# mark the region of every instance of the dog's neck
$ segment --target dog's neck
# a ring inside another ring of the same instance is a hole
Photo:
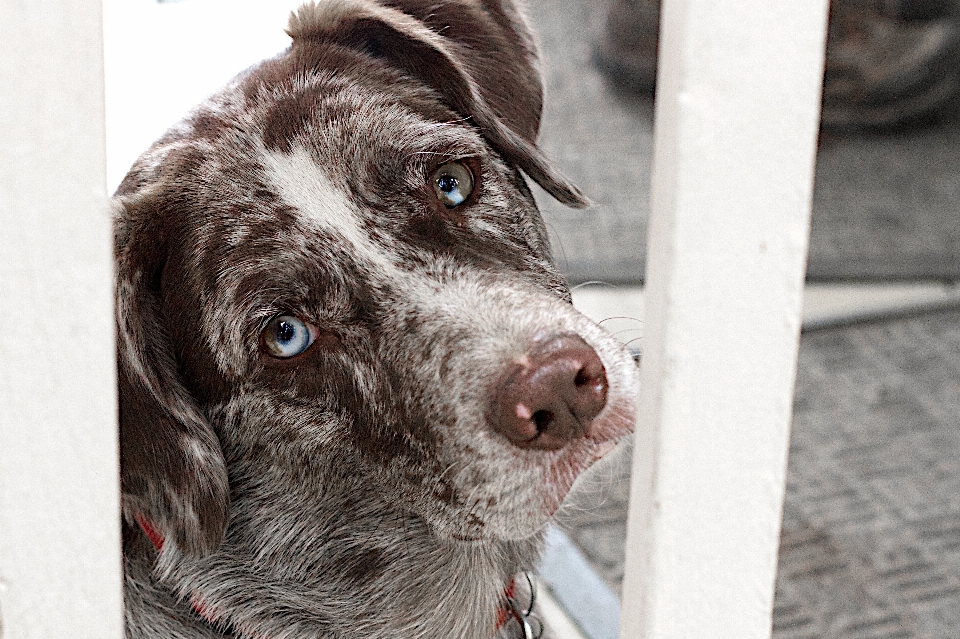
[[[143,532],[127,558],[128,599],[146,599],[127,606],[128,613],[164,616],[161,626],[158,619],[128,620],[128,628],[155,628],[178,623],[177,633],[129,632],[128,636],[146,639],[157,637],[335,637],[347,639],[410,638],[445,636],[493,638],[504,601],[504,588],[515,573],[528,568],[537,555],[539,541],[456,543],[436,539],[422,520],[399,509],[372,486],[359,494],[356,484],[328,487],[314,505],[295,502],[283,490],[264,492],[264,486],[281,482],[245,481],[239,478],[231,511],[231,523],[222,546],[208,558],[178,561],[171,574],[160,580],[151,570],[158,538],[151,543]]]

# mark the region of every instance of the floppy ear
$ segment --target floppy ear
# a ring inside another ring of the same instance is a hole
[[[480,95],[496,116],[531,145],[537,141],[543,104],[543,89],[537,47],[530,29],[513,3],[508,0],[485,0],[469,2],[438,2],[434,0],[379,0],[382,5],[394,8],[414,17],[445,40],[454,60],[476,85]]]
[[[140,524],[160,549],[160,568],[168,570],[179,555],[198,557],[215,549],[222,540],[228,519],[229,493],[226,465],[217,437],[196,402],[181,381],[159,303],[160,278],[166,259],[165,239],[150,219],[163,219],[156,215],[144,215],[142,209],[149,206],[141,198],[132,197],[116,199],[117,315],[121,453],[121,480],[124,516],[130,524]]]
[[[427,0],[384,0],[382,4],[371,0],[324,0],[305,6],[291,16],[288,32],[293,39],[293,54],[308,57],[308,49],[313,42],[334,42],[389,61],[435,90],[449,107],[474,124],[498,153],[523,171],[560,202],[573,207],[584,207],[590,202],[580,191],[555,169],[536,146],[542,103],[542,87],[533,40],[517,10],[506,0],[443,2]]]

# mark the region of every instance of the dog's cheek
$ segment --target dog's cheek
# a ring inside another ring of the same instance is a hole
[[[393,322],[385,323],[381,337],[384,367],[392,396],[386,400],[394,413],[392,420],[378,424],[359,424],[356,445],[363,450],[405,505],[428,521],[436,534],[449,539],[475,539],[488,537],[485,512],[500,495],[491,489],[502,469],[482,447],[473,448],[474,440],[463,443],[461,416],[465,403],[479,403],[479,399],[465,397],[461,390],[445,383],[456,381],[449,368],[455,367],[458,354],[469,354],[470,348],[463,342],[470,336],[457,330],[457,324],[446,324],[445,330],[425,331],[423,317],[416,313],[394,312]],[[464,460],[477,460],[481,463],[464,464]]]
[[[240,447],[247,446],[249,441],[260,441],[265,446],[274,445],[313,467],[321,467],[330,460],[345,455],[357,460],[370,470],[372,479],[409,505],[422,499],[423,479],[438,474],[437,436],[429,424],[429,415],[416,408],[422,401],[414,383],[409,383],[409,368],[399,371],[380,360],[376,348],[376,337],[363,330],[352,330],[329,348],[313,348],[295,362],[267,361],[256,375],[258,381],[239,405],[248,404],[245,417],[232,421],[248,431],[248,424],[258,424],[254,432],[224,435]]]
[[[555,267],[550,247],[548,234],[536,201],[524,176],[514,167],[496,157],[491,160],[489,172],[497,177],[496,190],[500,192],[505,209],[509,210],[509,218],[503,222],[510,228],[508,237],[518,245],[518,252],[525,254],[527,258],[526,262],[535,264],[533,272],[526,268],[522,270],[522,275],[540,275],[549,282],[551,287],[559,285],[565,289],[565,282]],[[492,174],[486,181],[491,181]]]
[[[418,379],[410,372],[418,370],[413,360],[408,360],[401,369],[381,361],[379,371],[384,376],[380,392],[371,395],[371,401],[364,408],[364,415],[353,422],[351,444],[360,454],[362,458],[407,506],[419,511],[424,500],[437,499],[443,502],[456,502],[459,497],[437,479],[443,474],[439,451],[442,444],[442,434],[436,426],[444,420],[427,403]]]
[[[467,251],[465,263],[472,263],[484,271],[499,277],[517,278],[535,286],[548,294],[570,301],[566,283],[553,261],[545,226],[534,199],[521,174],[494,156],[485,166],[483,187],[485,191],[481,206],[468,214],[472,219],[465,224],[458,241]]]

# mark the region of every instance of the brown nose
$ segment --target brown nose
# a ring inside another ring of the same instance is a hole
[[[491,428],[519,447],[524,449],[555,450],[561,448],[571,441],[588,434],[590,423],[605,406],[608,388],[608,383],[604,367],[596,352],[578,335],[559,335],[535,343],[520,361],[509,367],[494,386],[487,418]]]

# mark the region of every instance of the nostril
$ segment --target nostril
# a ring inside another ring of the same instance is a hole
[[[574,381],[575,387],[582,388],[591,385],[602,385],[606,383],[605,371],[598,359],[596,362],[591,362],[581,368],[577,373]]]
[[[548,410],[538,410],[532,415],[532,419],[536,427],[537,434],[539,435],[546,432],[555,417],[554,413]]]
[[[587,385],[591,380],[591,376],[587,372],[585,368],[582,368],[577,374],[575,381],[575,386],[580,387]]]
[[[491,404],[486,415],[490,426],[519,447],[552,450],[561,448],[574,439],[585,436],[588,432],[592,421],[605,406],[608,384],[605,369],[598,355],[583,339],[575,335],[559,335],[532,344],[525,356],[508,369],[492,388]]]

